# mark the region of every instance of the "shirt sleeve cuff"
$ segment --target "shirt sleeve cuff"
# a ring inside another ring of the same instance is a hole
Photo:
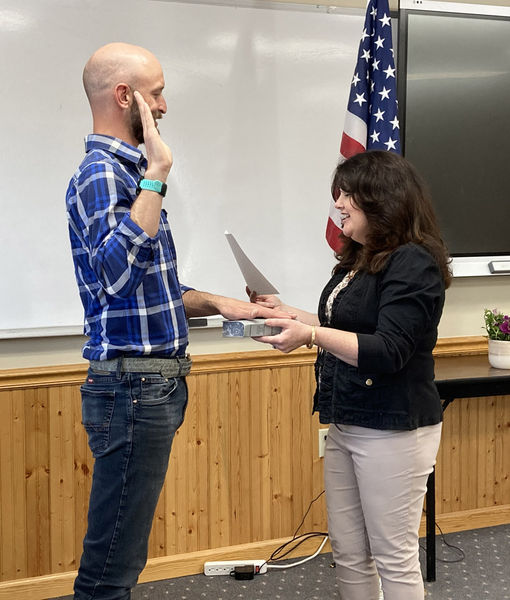
[[[382,341],[379,337],[375,335],[363,334],[357,333],[358,343],[358,369],[361,374],[380,372],[388,366],[382,363],[384,362],[384,354],[381,349]]]
[[[150,237],[141,227],[132,220],[128,212],[119,225],[119,232],[127,238],[134,245],[139,246],[147,244],[154,246],[159,239],[159,229],[154,237]]]

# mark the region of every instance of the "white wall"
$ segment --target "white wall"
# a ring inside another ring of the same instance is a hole
[[[439,331],[440,337],[475,336],[483,335],[483,309],[497,307],[506,312],[510,312],[510,277],[481,277],[456,279],[447,293],[446,305]],[[21,339],[0,340],[0,369],[8,369],[69,364],[76,364],[82,361],[80,350],[84,338],[77,336]],[[220,328],[192,330],[190,334],[190,351],[192,355],[258,350],[266,349],[267,347],[252,340],[244,340],[222,339]]]

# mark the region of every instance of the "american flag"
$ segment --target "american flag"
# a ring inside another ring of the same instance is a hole
[[[360,42],[357,61],[352,80],[340,149],[341,158],[348,158],[367,149],[380,149],[400,153],[400,143],[394,55],[392,45],[392,30],[388,0],[368,0],[364,27]],[[327,242],[335,252],[341,249],[339,211],[335,209],[332,200],[326,231]]]

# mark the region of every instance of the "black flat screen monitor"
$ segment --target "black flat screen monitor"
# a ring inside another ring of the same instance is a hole
[[[450,3],[404,0],[399,16],[398,61],[398,79],[402,145],[404,154],[418,169],[429,185],[443,235],[452,256],[454,275],[491,275],[490,262],[499,271],[510,270],[510,8]],[[477,10],[499,14],[473,14]]]

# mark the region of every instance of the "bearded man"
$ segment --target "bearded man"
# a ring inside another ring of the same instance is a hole
[[[147,545],[154,512],[164,482],[173,438],[184,417],[187,400],[186,376],[192,364],[187,352],[188,338],[187,317],[219,314],[230,320],[289,315],[280,311],[182,286],[178,280],[176,254],[170,228],[162,205],[173,160],[171,151],[158,134],[157,122],[168,110],[163,94],[165,83],[162,68],[155,56],[145,48],[123,43],[111,43],[97,50],[84,66],[83,81],[93,116],[93,133],[85,139],[86,155],[71,180],[65,197],[76,277],[84,311],[86,341],[82,355],[91,363],[82,389],[82,419],[95,460],[89,505],[88,522],[79,571],[75,583],[75,600],[128,600],[147,559]],[[147,158],[137,147],[144,142]]]

